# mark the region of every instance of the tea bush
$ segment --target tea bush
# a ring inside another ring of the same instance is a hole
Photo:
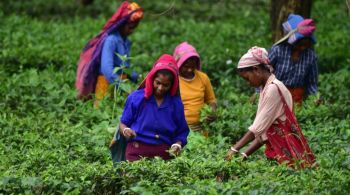
[[[349,26],[344,1],[337,0],[331,4],[326,1],[314,1],[312,16],[316,19],[318,28],[316,34],[318,41],[315,47],[319,57],[320,76],[318,94],[307,99],[301,108],[296,111],[298,120],[317,158],[317,167],[299,172],[265,159],[262,148],[245,162],[238,157],[229,162],[222,160],[231,144],[244,134],[254,118],[257,104],[249,104],[249,97],[254,91],[235,72],[236,63],[241,55],[252,45],[271,47],[268,12],[269,1],[262,0],[236,1],[188,1],[140,2],[146,11],[145,18],[130,38],[134,43],[132,50],[132,66],[144,75],[161,53],[170,53],[179,42],[186,40],[196,46],[203,59],[204,69],[212,79],[219,105],[216,122],[205,125],[210,135],[208,139],[191,131],[188,144],[179,158],[166,162],[160,159],[144,160],[133,163],[121,163],[113,167],[107,147],[118,123],[118,117],[122,112],[125,96],[121,95],[111,99],[105,98],[98,110],[93,108],[93,101],[77,101],[74,86],[77,61],[81,50],[88,40],[98,33],[104,22],[113,12],[118,3],[111,1],[95,1],[91,7],[82,7],[74,1],[33,0],[24,2],[14,1],[0,2],[0,49],[0,193],[7,194],[206,194],[349,194],[350,184],[350,129],[349,82],[350,72],[348,66],[350,62],[348,46],[349,41]],[[224,182],[218,183],[214,177],[219,173],[224,175]],[[136,85],[126,84],[135,90]],[[321,104],[314,104],[321,97]],[[164,12],[170,7],[170,12]]]

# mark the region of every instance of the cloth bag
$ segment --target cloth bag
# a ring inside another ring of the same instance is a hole
[[[116,166],[116,164],[122,161],[125,161],[125,154],[127,143],[127,141],[124,136],[122,136],[120,132],[119,126],[118,124],[118,128],[117,128],[113,139],[115,140],[115,143],[109,148],[110,150],[113,163],[114,166]]]

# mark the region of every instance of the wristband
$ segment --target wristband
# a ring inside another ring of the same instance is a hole
[[[176,143],[175,143],[171,145],[171,148],[175,146],[176,146],[181,150],[182,150],[182,146],[180,144]]]
[[[123,129],[123,135],[125,135],[125,131],[128,130],[129,130],[131,129],[127,127]]]
[[[240,154],[246,158],[248,158],[248,155],[245,153],[243,152]]]
[[[229,149],[234,152],[238,152],[237,148],[236,150],[233,146]]]

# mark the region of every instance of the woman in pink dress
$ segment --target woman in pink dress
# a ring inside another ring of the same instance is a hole
[[[280,163],[285,162],[290,166],[297,168],[311,166],[315,161],[315,157],[308,145],[307,141],[302,133],[295,116],[292,111],[293,107],[293,102],[291,94],[283,83],[277,79],[272,72],[272,68],[269,64],[267,51],[263,48],[257,47],[253,47],[241,58],[238,64],[237,71],[241,77],[245,79],[253,87],[260,87],[261,89],[256,117],[253,123],[248,129],[249,130],[236,144],[229,149],[225,158],[226,160],[230,160],[239,150],[252,141],[252,142],[247,148],[245,152],[241,152],[242,158],[246,158],[261,147],[262,145],[266,144],[265,154],[267,158],[274,159]],[[294,167],[296,162],[299,163],[298,167]]]

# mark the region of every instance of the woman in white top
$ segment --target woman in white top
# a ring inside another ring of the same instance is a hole
[[[261,87],[261,91],[256,116],[254,122],[248,129],[249,130],[235,145],[230,148],[225,158],[226,160],[230,160],[234,154],[238,153],[240,149],[252,141],[244,153],[243,151],[241,155],[246,158],[266,143],[265,155],[269,158],[277,160],[280,163],[287,161],[287,164],[293,167],[294,162],[301,161],[301,167],[311,165],[315,162],[315,158],[306,141],[300,129],[296,119],[293,113],[293,103],[291,94],[282,82],[278,80],[272,72],[272,68],[269,64],[267,51],[263,48],[257,47],[253,47],[241,58],[238,64],[237,71],[241,77],[245,79],[253,87]]]

